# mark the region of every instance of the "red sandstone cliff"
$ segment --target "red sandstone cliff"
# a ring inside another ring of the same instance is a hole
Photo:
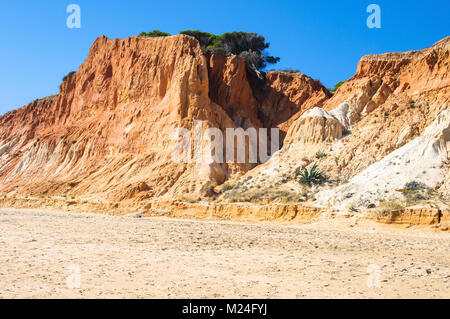
[[[69,75],[61,85],[58,95],[34,101],[25,107],[8,113],[0,118],[0,191],[7,194],[72,196],[103,201],[116,201],[131,198],[142,199],[165,195],[196,194],[209,182],[222,183],[234,173],[247,170],[252,166],[217,164],[206,165],[173,163],[170,156],[175,142],[172,136],[176,127],[183,127],[192,130],[193,120],[204,120],[204,128],[215,127],[221,129],[237,127],[281,127],[285,132],[294,118],[307,109],[322,104],[330,95],[325,88],[302,74],[290,75],[277,72],[268,73],[265,80],[259,79],[247,69],[244,60],[236,56],[226,57],[218,55],[205,56],[195,38],[179,35],[165,38],[132,38],[111,40],[103,36],[95,41],[86,60],[75,74]]]
[[[449,37],[427,49],[403,53],[393,53],[363,57],[354,76],[343,84],[333,96],[318,82],[300,73],[271,72],[258,75],[248,69],[243,59],[235,56],[205,55],[194,38],[180,35],[161,38],[96,39],[88,57],[75,74],[69,75],[62,84],[58,95],[37,100],[24,107],[0,117],[0,192],[10,197],[35,198],[48,196],[56,200],[75,198],[78,203],[108,203],[114,207],[114,203],[146,203],[154,199],[197,201],[207,186],[225,184],[211,191],[219,201],[293,202],[344,210],[349,206],[366,208],[403,195],[397,191],[407,182],[418,181],[426,185],[427,199],[432,207],[448,206],[450,190],[448,155],[450,149],[449,120],[450,75]],[[172,162],[171,153],[176,143],[172,136],[177,126],[193,131],[194,119],[203,121],[203,130],[212,126],[224,132],[226,128],[279,127],[284,145],[276,158],[263,165],[227,164],[185,164]],[[295,180],[295,172],[316,162],[329,179],[330,184],[306,189]],[[325,157],[315,158],[316,151],[324,151]]]

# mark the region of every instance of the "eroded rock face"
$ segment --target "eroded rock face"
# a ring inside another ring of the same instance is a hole
[[[258,128],[263,126],[258,117],[258,102],[254,96],[248,77],[249,77],[245,61],[237,56],[228,57],[216,54],[212,54],[209,60],[209,93],[211,100],[223,107],[226,112],[237,125],[244,128],[254,127]]]
[[[261,105],[260,109],[265,127],[279,127],[283,132],[287,132],[292,123],[302,115],[306,111],[315,107],[321,107],[331,96],[330,92],[317,81],[301,73],[290,73],[274,71],[266,74],[266,84],[261,99]]]
[[[449,108],[450,84],[450,38],[446,38],[433,46],[423,50],[404,53],[393,53],[369,56],[363,57],[354,76],[340,87],[335,95],[325,103],[324,108],[332,112],[342,103],[346,103],[348,107],[347,117],[350,123],[348,129],[351,133],[344,139],[333,146],[333,160],[324,160],[324,169],[333,172],[332,176],[338,179],[343,176],[347,179],[356,175],[371,164],[380,160],[393,151],[421,135],[424,131],[436,118],[439,113]]]
[[[62,84],[58,95],[35,101],[24,107],[0,117],[0,191],[8,194],[53,195],[74,195],[102,201],[119,201],[131,199],[145,199],[166,196],[172,198],[181,194],[197,194],[209,183],[222,183],[234,174],[247,171],[255,165],[175,163],[171,157],[177,141],[173,139],[174,130],[179,127],[193,131],[193,120],[203,121],[203,129],[216,128],[224,132],[226,128],[273,127],[283,124],[287,127],[291,116],[326,99],[326,89],[302,75],[285,77],[268,74],[267,79],[259,79],[247,69],[244,60],[236,56],[226,57],[218,55],[206,56],[195,39],[186,35],[158,38],[134,38],[111,40],[103,36],[95,41],[86,60],[75,74],[70,74]]]
[[[322,166],[332,177],[339,180],[348,179],[356,175],[371,164],[380,160],[390,153],[423,133],[426,127],[430,125],[440,112],[449,108],[448,100],[450,95],[450,58],[449,54],[450,38],[446,38],[433,46],[423,50],[404,53],[393,53],[369,56],[363,57],[358,66],[356,74],[341,86],[333,97],[324,103],[323,108],[336,118],[344,129],[344,139],[339,140],[330,147],[330,156],[322,160]],[[297,123],[291,126],[291,130],[302,130],[301,125]],[[334,131],[333,125],[331,121],[328,131]],[[295,136],[295,132],[288,132],[288,136]]]
[[[335,116],[326,110],[317,107],[307,111],[296,121],[293,124],[286,139],[286,144],[294,143],[317,144],[324,142],[333,142],[341,138],[342,138],[345,128]]]
[[[446,174],[446,166],[448,162],[450,150],[450,109],[440,112],[434,121],[427,127],[422,135],[394,151],[379,161],[371,165],[346,183],[336,188],[319,192],[316,197],[320,205],[327,205],[330,200],[333,207],[344,209],[352,205],[359,207],[367,207],[371,204],[378,205],[387,200],[402,200],[405,195],[426,197],[417,191],[428,189],[428,193],[435,188],[440,186],[449,178]],[[414,187],[408,187],[408,183],[414,183]],[[446,192],[447,201],[450,193]]]
[[[425,50],[363,57],[354,76],[342,85],[333,96],[318,82],[300,73],[273,72],[257,74],[248,69],[243,59],[235,56],[205,55],[194,38],[181,35],[160,38],[96,39],[87,59],[76,73],[69,75],[62,84],[58,95],[38,100],[0,117],[0,192],[11,195],[70,196],[112,207],[118,202],[128,207],[150,200],[172,200],[180,197],[186,201],[197,201],[204,197],[203,190],[209,190],[211,196],[227,201],[255,191],[255,198],[271,191],[273,200],[283,200],[283,196],[295,197],[300,194],[305,204],[345,210],[348,205],[372,207],[399,194],[395,189],[414,179],[439,192],[441,198],[449,198],[449,149],[450,37]],[[227,128],[280,128],[283,148],[266,164],[201,163],[186,163],[173,161],[172,154],[177,142],[173,137],[176,128],[184,128],[194,135],[194,121],[203,121],[202,131],[213,127],[224,133]],[[317,187],[307,190],[295,180],[296,172],[316,163],[333,184],[327,189]],[[213,186],[226,182],[233,188],[227,191]],[[385,183],[393,178],[395,183]]]
[[[392,53],[364,56],[359,63],[356,74],[342,85],[331,99],[326,102],[325,109],[332,109],[343,102],[349,102],[351,112],[358,113],[365,109],[373,109],[369,113],[385,103],[406,98],[416,100],[425,100],[430,104],[441,104],[448,99],[447,89],[450,83],[450,77],[448,64],[449,56],[450,37],[447,37],[429,48],[421,50],[402,53]],[[355,114],[354,118],[358,120],[361,114]]]
[[[235,183],[244,189],[263,188],[286,195],[287,200],[301,194],[307,194],[300,199],[309,204],[345,211],[350,207],[366,209],[386,202],[402,199],[402,205],[408,205],[409,195],[401,191],[407,183],[417,181],[424,184],[429,194],[418,194],[411,202],[418,203],[428,202],[447,209],[450,202],[448,144],[446,134],[450,121],[448,117],[450,90],[450,38],[446,38],[429,48],[417,51],[376,55],[363,57],[358,66],[357,73],[340,87],[333,97],[324,101],[320,106],[306,111],[289,126],[283,147],[275,159],[250,171]],[[315,186],[308,190],[295,179],[299,171],[311,167],[316,163],[329,181],[328,186]],[[438,133],[431,137],[430,131]]]
[[[0,178],[3,191],[17,191],[37,193],[63,193],[70,192],[81,194],[110,193],[145,180],[150,186],[152,196],[166,193],[187,168],[182,165],[172,165],[167,150],[171,148],[173,129],[178,126],[189,128],[193,118],[205,119],[208,126],[227,122],[210,102],[208,95],[208,77],[207,62],[196,41],[189,37],[179,36],[163,39],[149,40],[135,37],[123,40],[112,40],[102,37],[96,40],[87,59],[76,73],[68,77],[61,87],[58,95],[50,99],[38,100],[23,108],[9,113],[0,119],[0,144],[10,144],[11,150],[1,158]],[[76,187],[70,187],[70,183],[76,183]]]
[[[331,96],[330,92],[319,82],[301,73],[292,73],[273,71],[260,75],[262,78],[248,70],[244,60],[236,56],[228,57],[212,54],[209,60],[210,99],[224,108],[227,113],[233,120],[237,126],[245,128],[252,127],[279,128],[282,142],[291,124],[306,111],[314,107],[321,107]]]

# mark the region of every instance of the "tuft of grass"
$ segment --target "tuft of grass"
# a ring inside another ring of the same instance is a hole
[[[233,189],[233,185],[229,184],[225,184],[222,188],[221,191],[224,192],[225,192],[229,190]]]
[[[388,210],[388,211],[393,210],[403,209],[405,206],[401,201],[397,200],[393,200],[389,201],[384,201],[380,203],[378,207],[381,209]]]

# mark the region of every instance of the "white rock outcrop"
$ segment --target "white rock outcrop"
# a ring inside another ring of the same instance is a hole
[[[402,189],[408,182],[415,181],[431,188],[439,187],[445,180],[445,175],[448,170],[448,163],[450,148],[450,108],[438,114],[432,125],[427,127],[422,135],[394,151],[379,161],[371,165],[347,183],[332,189],[323,190],[316,195],[317,202],[321,207],[330,205],[336,208],[346,209],[350,206],[361,207],[366,207],[371,204],[377,205],[382,201],[400,199],[403,195],[395,190]]]

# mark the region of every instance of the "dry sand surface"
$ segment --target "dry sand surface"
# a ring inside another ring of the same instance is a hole
[[[131,298],[324,298],[411,297],[450,298],[450,234],[426,230],[400,229],[363,222],[329,220],[303,225],[268,223],[257,224],[225,222],[180,220],[161,218],[139,218],[34,210],[0,209],[0,298],[52,298],[56,297],[85,298],[99,297],[104,298],[120,297]],[[69,289],[67,285],[68,268],[71,264],[80,267],[81,289]],[[367,271],[370,264],[379,265],[381,288],[368,288],[367,282],[370,275]]]

